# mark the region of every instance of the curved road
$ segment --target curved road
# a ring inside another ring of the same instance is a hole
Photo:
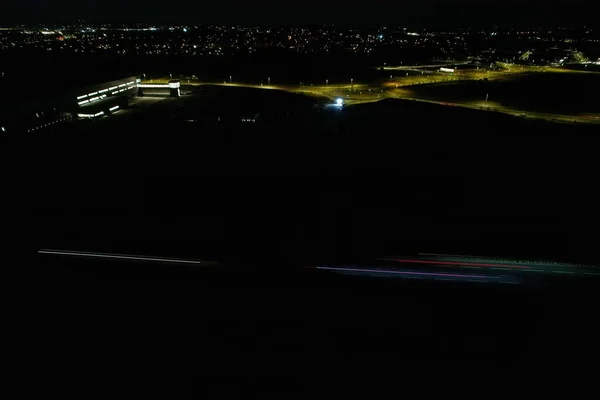
[[[409,96],[402,90],[408,87],[421,84],[432,84],[450,81],[481,79],[485,77],[489,79],[494,79],[519,72],[509,70],[505,71],[492,71],[486,70],[468,71],[452,75],[441,74],[430,76],[416,76],[400,77],[394,80],[387,80],[365,84],[352,83],[344,84],[318,85],[271,85],[242,83],[210,82],[182,79],[182,85],[198,86],[213,85],[220,86],[243,87],[270,90],[280,90],[289,92],[307,94],[328,99],[332,101],[341,97],[348,106],[378,101],[389,98],[419,101],[446,106],[460,107],[485,111],[498,112],[528,118],[542,119],[554,122],[600,124],[600,114],[572,115],[537,112],[515,109],[492,103],[480,102],[466,102],[462,103],[432,100],[418,97]],[[388,67],[387,70],[406,70],[418,67],[436,67],[440,64],[425,66]],[[145,83],[168,83],[170,78],[163,78],[142,82]],[[532,68],[524,68],[523,72],[537,71],[541,73],[544,69]],[[451,63],[456,65],[461,63]]]

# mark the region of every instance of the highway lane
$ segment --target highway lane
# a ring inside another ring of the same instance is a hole
[[[494,103],[487,103],[483,102],[477,103],[463,103],[439,101],[413,97],[408,97],[398,96],[402,99],[446,106],[467,108],[477,110],[493,112],[498,112],[520,117],[540,119],[556,122],[569,123],[577,123],[600,124],[600,118],[590,115],[568,115],[526,111],[511,108],[498,105]]]
[[[464,61],[460,62],[452,62],[436,64],[426,65],[399,66],[392,67],[392,66],[383,67],[384,69],[389,71],[400,70],[422,69],[423,68],[437,68],[439,67],[467,65],[471,63],[471,61]]]

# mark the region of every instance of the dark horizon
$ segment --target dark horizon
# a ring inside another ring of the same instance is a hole
[[[325,24],[348,25],[377,24],[405,25],[429,27],[469,27],[492,26],[510,27],[553,26],[598,26],[598,21],[594,14],[592,1],[584,0],[566,1],[532,0],[464,0],[452,2],[445,0],[423,0],[416,2],[384,0],[380,1],[358,2],[363,6],[349,5],[340,1],[320,2],[309,0],[293,6],[272,1],[262,1],[258,4],[248,4],[240,0],[222,0],[215,4],[210,4],[177,0],[169,1],[169,7],[152,5],[136,0],[125,3],[112,0],[87,2],[68,0],[58,2],[46,0],[5,0],[0,7],[0,23],[6,24],[61,23],[71,23],[83,20],[90,23],[183,23],[264,24],[277,25],[300,24]]]

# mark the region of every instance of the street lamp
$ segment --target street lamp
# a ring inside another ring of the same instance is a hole
[[[328,80],[327,78],[325,82],[326,86],[328,85]]]
[[[268,85],[272,84],[271,83],[271,77],[268,77]]]
[[[230,76],[230,83],[232,83],[232,76]]]

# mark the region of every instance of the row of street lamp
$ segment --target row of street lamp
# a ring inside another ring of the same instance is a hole
[[[232,78],[233,78],[230,74],[229,79],[229,80],[230,85],[233,81]],[[354,79],[352,78],[350,78],[350,84],[353,85],[354,83]],[[329,79],[326,79],[325,82],[325,86],[328,86],[329,82]],[[268,85],[271,85],[271,77],[268,77]],[[146,75],[145,73],[141,74],[143,75],[144,80],[146,80]],[[390,81],[393,80],[393,75],[390,75]],[[172,80],[172,78],[173,76],[171,72],[169,75]],[[301,87],[302,86],[302,82],[300,82]],[[408,72],[407,75],[408,77]]]

